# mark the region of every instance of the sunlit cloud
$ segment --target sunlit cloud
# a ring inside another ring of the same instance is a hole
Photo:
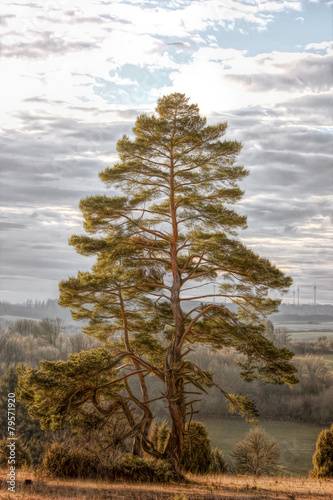
[[[111,1],[91,1],[57,0],[51,3],[4,0],[0,24],[2,42],[0,124],[2,132],[2,212],[0,220],[3,234],[2,271],[5,276],[0,298],[14,300],[20,289],[20,299],[57,297],[57,282],[80,269],[88,269],[91,262],[76,254],[66,243],[72,232],[82,233],[82,217],[78,207],[79,200],[85,196],[107,192],[97,173],[117,161],[116,142],[124,134],[131,135],[136,115],[153,112],[157,98],[174,91],[185,92],[210,122],[229,121],[228,138],[242,140],[244,147],[239,159],[251,172],[242,185],[246,193],[237,210],[248,216],[248,229],[240,234],[241,239],[257,252],[269,258],[303,284],[305,299],[315,276],[322,281],[323,300],[333,302],[331,291],[332,268],[330,252],[333,243],[332,186],[332,81],[331,68],[333,60],[329,2],[263,0],[243,1],[229,0]],[[322,21],[319,29],[313,21],[314,17]]]

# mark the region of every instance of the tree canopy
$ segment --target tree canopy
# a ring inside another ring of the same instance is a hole
[[[242,365],[242,376],[249,381],[260,376],[265,382],[296,384],[295,369],[290,362],[293,354],[285,348],[279,350],[263,334],[265,330],[264,316],[276,311],[280,301],[270,296],[270,291],[286,292],[292,280],[265,258],[261,258],[237,239],[238,231],[246,227],[246,216],[233,210],[233,206],[244,195],[238,184],[249,172],[234,162],[242,146],[238,141],[223,139],[228,124],[207,125],[207,121],[184,94],[175,93],[158,99],[155,115],[141,114],[136,120],[132,138],[125,136],[116,143],[120,161],[100,173],[101,180],[117,191],[113,196],[92,196],[80,201],[86,235],[75,235],[69,240],[79,254],[97,257],[91,272],[80,273],[60,283],[60,305],[71,308],[73,318],[90,321],[83,331],[104,343],[104,349],[95,353],[102,358],[93,368],[104,373],[109,358],[108,389],[101,397],[103,409],[115,396],[116,387],[134,412],[133,427],[137,442],[136,452],[141,448],[159,457],[148,437],[153,418],[146,380],[148,374],[157,377],[164,385],[164,394],[172,424],[170,439],[164,455],[170,460],[176,471],[180,471],[186,419],[194,413],[193,405],[200,392],[215,384],[211,375],[189,360],[188,355],[195,344],[209,345],[212,349],[233,348],[247,356]],[[250,419],[258,415],[254,403],[242,395],[229,394],[228,388],[218,387],[232,408]],[[31,410],[36,416],[41,386],[36,380],[43,375],[33,371],[21,375],[22,396],[29,381],[35,380],[34,392],[26,393]],[[74,385],[66,395],[66,412],[74,407],[80,389]],[[41,370],[50,381],[60,365],[43,364]],[[138,377],[142,397],[135,396],[131,388],[133,376]],[[61,400],[61,406],[54,404],[40,412],[59,412],[65,401]],[[94,384],[90,381],[86,389],[94,393]],[[80,372],[74,370],[71,376],[78,381]]]

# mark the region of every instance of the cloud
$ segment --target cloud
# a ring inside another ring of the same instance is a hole
[[[13,14],[9,14],[1,16],[0,17],[0,26],[8,26],[8,20],[15,18],[15,15]]]
[[[230,78],[232,83],[239,83],[244,86],[247,91],[258,93],[271,91],[292,92],[301,92],[311,89],[312,92],[324,92],[328,90],[332,87],[332,76],[331,68],[333,61],[333,54],[325,56],[319,55],[311,55],[303,57],[299,54],[295,54],[293,60],[289,60],[281,63],[279,59],[267,68],[265,59],[260,65],[260,61],[256,73],[246,75],[242,74],[227,74],[225,78]],[[274,54],[270,54],[270,58],[274,59]],[[260,73],[260,66],[262,70]]]
[[[38,38],[33,41],[26,41],[26,36],[22,36],[24,41],[18,41],[15,43],[2,43],[2,57],[14,57],[24,59],[47,59],[55,55],[63,55],[69,52],[73,52],[91,50],[99,48],[97,44],[84,41],[66,41],[63,39],[54,35],[54,33],[45,31],[38,34]],[[31,35],[35,38],[35,32]]]
[[[5,220],[10,217],[11,227],[5,227],[4,235],[9,235],[8,230],[10,230],[10,237],[2,239],[2,252],[5,257],[2,262],[2,272],[4,276],[2,280],[1,291],[7,299],[18,300],[25,300],[24,297],[34,296],[39,299],[57,297],[57,283],[76,271],[78,264],[81,270],[88,270],[94,259],[84,259],[77,255],[73,249],[67,245],[67,241],[73,232],[82,232],[82,217],[80,212],[77,208],[71,209],[66,205],[46,205],[47,201],[39,200],[39,207],[25,207],[19,206],[15,208],[9,207],[4,210],[2,216]],[[15,276],[19,279],[19,284],[12,281]]]
[[[274,109],[279,116],[286,121],[291,118],[296,117],[297,121],[301,123],[305,126],[317,127],[323,129],[324,126],[330,127],[332,123],[332,115],[331,110],[332,100],[332,96],[331,92],[321,92],[320,94],[316,93],[310,93],[301,97],[282,102],[277,104]]]
[[[80,6],[73,0],[58,0],[50,5],[43,2],[5,2],[7,12],[1,22],[3,50],[1,91],[2,98],[0,120],[2,127],[2,188],[3,272],[14,280],[4,279],[1,296],[12,299],[20,288],[20,297],[44,298],[57,295],[57,282],[80,269],[89,269],[91,261],[77,255],[66,243],[69,235],[83,232],[81,215],[77,208],[80,198],[95,194],[110,194],[98,178],[98,172],[117,161],[116,142],[124,134],[130,134],[137,115],[152,112],[157,98],[174,91],[185,92],[208,117],[209,123],[228,120],[227,138],[242,140],[244,147],[239,159],[252,173],[242,184],[246,194],[235,210],[248,215],[249,227],[240,237],[252,248],[281,266],[299,280],[320,277],[328,291],[331,272],[329,253],[332,244],[331,103],[331,82],[332,44],[319,37],[318,32],[307,32],[297,48],[285,41],[286,50],[275,49],[281,44],[272,38],[269,49],[266,44],[270,33],[278,33],[281,22],[288,21],[284,33],[297,23],[297,30],[307,30],[309,13],[306,5],[297,1],[175,0],[81,2]],[[265,47],[265,53],[250,50],[254,36],[258,47]],[[305,22],[294,21],[300,12]]]
[[[272,1],[240,2],[232,0],[224,1],[208,0],[204,2],[198,0],[189,2],[179,2],[171,8],[167,9],[158,2],[157,7],[146,6],[140,2],[134,6],[135,2],[128,3],[114,2],[111,10],[120,18],[125,19],[131,22],[136,33],[153,33],[170,36],[170,35],[182,37],[189,32],[206,30],[207,27],[223,25],[226,29],[234,29],[234,23],[240,20],[255,24],[262,28],[266,26],[272,18],[267,14],[275,13],[290,9],[297,11],[301,10],[301,3],[297,1],[282,2],[273,0]]]
[[[193,55],[193,59],[191,63],[181,65],[175,72],[169,74],[173,84],[172,88],[178,91],[189,92],[206,113],[214,109],[220,112],[242,108],[258,106],[264,106],[268,109],[280,103],[289,101],[295,98],[318,95],[328,92],[332,87],[332,81],[331,68],[333,60],[333,53],[328,49],[322,54],[286,52],[275,52],[248,57],[245,51],[209,47],[201,47]],[[171,89],[165,86],[159,90],[159,96]]]
[[[307,44],[305,48],[305,50],[310,51],[312,50],[317,51],[332,51],[333,49],[333,42],[331,41],[323,41],[323,42]]]

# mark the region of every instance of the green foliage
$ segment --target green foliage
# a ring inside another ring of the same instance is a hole
[[[161,483],[168,483],[176,479],[174,474],[171,469],[169,464],[162,460],[156,460],[146,459],[130,454],[125,454],[112,465],[112,477],[115,479],[120,479],[124,481],[146,482]]]
[[[208,344],[215,349],[232,347],[244,355],[241,375],[247,382],[259,378],[268,383],[295,385],[297,381],[291,359],[293,354],[286,349],[279,349],[263,336],[262,318],[276,310],[280,301],[269,297],[270,291],[285,293],[292,281],[266,259],[261,258],[236,239],[239,230],[246,227],[246,218],[231,208],[244,195],[238,184],[248,175],[248,171],[234,162],[243,145],[238,142],[224,139],[228,124],[207,125],[207,120],[200,115],[198,106],[190,103],[184,94],[174,93],[158,100],[155,115],[139,115],[133,129],[134,139],[124,136],[117,143],[119,162],[99,174],[108,187],[121,188],[122,196],[91,196],[79,202],[88,236],[73,235],[70,242],[81,255],[97,256],[91,272],[85,272],[60,283],[60,305],[71,308],[73,319],[90,321],[83,331],[103,342],[112,350],[119,379],[124,380],[117,390],[123,390],[140,415],[140,421],[128,415],[139,441],[146,450],[150,447],[146,439],[153,418],[145,378],[148,373],[163,381],[172,424],[170,446],[173,464],[178,473],[186,416],[195,401],[187,398],[187,386],[194,386],[200,393],[215,385],[210,374],[184,358],[190,344]],[[256,416],[255,404],[247,398],[232,394],[219,386],[220,393],[228,400],[232,409],[249,418]],[[114,383],[108,394],[103,393],[104,403],[117,404],[116,383],[113,375],[103,385]],[[59,416],[68,407],[69,390],[62,387],[61,405],[54,408]],[[138,400],[128,382],[132,375],[138,375],[141,393]],[[198,286],[217,284],[217,292],[197,296]],[[208,301],[185,312],[185,304],[192,299]],[[46,406],[40,399],[34,401],[34,412],[47,412]],[[227,296],[239,309],[234,313],[222,304]],[[43,424],[57,427],[59,421],[50,414]],[[46,381],[34,374],[36,391]],[[89,398],[87,385],[83,391],[76,387],[79,394]],[[72,394],[73,381],[67,380]],[[27,388],[26,398],[33,397]],[[122,401],[122,411],[127,412]]]
[[[45,454],[42,464],[43,469],[48,474],[57,477],[70,477],[75,478],[79,477],[83,478],[96,477],[97,475],[101,475],[101,470],[96,456],[89,454],[71,450],[65,445],[55,441],[48,449]]]
[[[203,423],[197,421],[193,421],[185,425],[185,430],[183,454],[181,464],[184,470],[195,473],[204,473],[208,472],[212,461],[212,453],[210,441],[206,427]]]
[[[16,435],[18,438],[19,447],[21,444],[28,452],[31,457],[32,465],[37,465],[40,461],[45,446],[48,442],[49,436],[41,429],[39,421],[30,417],[26,407],[22,402],[16,399],[15,409],[16,417]],[[6,430],[7,428],[7,419],[8,393],[18,393],[18,376],[14,367],[10,367],[6,373],[0,379],[0,439],[4,439],[8,437]]]
[[[324,478],[333,478],[333,423],[330,429],[326,429],[321,431],[318,437],[316,444],[316,450],[313,456],[313,463],[314,467],[310,473],[311,477]]]
[[[168,443],[170,436],[170,428],[168,425],[166,420],[164,420],[158,429],[157,448],[160,453],[164,453],[168,444]]]
[[[162,452],[163,453],[164,449],[164,445],[162,451],[159,448],[159,442],[158,444],[159,436],[159,426],[156,420],[154,420],[151,427],[149,437],[149,439],[153,445],[155,449]]]
[[[246,218],[238,214],[229,207],[239,200],[243,193],[237,184],[249,173],[242,167],[233,165],[242,145],[236,141],[222,140],[227,128],[226,122],[207,126],[205,118],[200,116],[198,106],[189,104],[184,94],[175,93],[158,100],[155,116],[139,115],[133,130],[135,138],[132,142],[126,135],[117,144],[120,162],[101,173],[100,177],[109,186],[122,188],[123,196],[94,196],[81,201],[80,206],[85,219],[85,229],[96,237],[74,235],[69,241],[81,255],[97,255],[97,262],[91,273],[81,273],[60,284],[60,304],[71,308],[74,319],[88,319],[91,323],[84,331],[102,340],[107,340],[116,335],[130,335],[131,350],[163,369],[163,361],[169,341],[175,334],[175,304],[165,313],[171,299],[166,277],[175,280],[175,271],[188,296],[197,282],[215,283],[218,273],[224,276],[224,282],[218,289],[217,295],[229,298],[241,307],[236,316],[218,303],[196,307],[192,314],[199,314],[195,320],[188,314],[183,317],[184,342],[209,343],[216,349],[231,345],[248,356],[242,374],[248,381],[259,376],[266,382],[295,384],[294,368],[289,362],[292,355],[286,350],[280,350],[264,339],[261,317],[275,311],[279,301],[267,298],[270,287],[283,293],[292,281],[268,261],[259,257],[234,238],[238,229],[246,226]],[[195,374],[200,387],[204,387],[204,378],[189,371],[184,372],[184,382],[191,382]],[[176,244],[177,258],[170,251]],[[157,297],[155,303],[149,300],[148,295]],[[234,404],[244,411],[245,405]],[[129,331],[124,332],[125,322]]]
[[[123,388],[123,384],[117,381],[117,375],[114,370],[118,362],[108,348],[98,348],[71,355],[66,362],[62,361],[54,362],[44,361],[40,363],[40,371],[20,364],[17,369],[19,376],[19,387],[18,396],[27,406],[32,417],[40,419],[41,427],[46,430],[55,430],[62,427],[66,419],[76,415],[84,405],[89,405],[103,415],[110,415],[117,411],[121,405],[119,394]],[[103,401],[107,402],[106,406]]]
[[[216,448],[212,451],[210,441],[206,427],[204,424],[198,421],[193,421],[190,423],[186,423],[185,428],[183,454],[181,464],[182,468],[186,471],[196,473],[208,473],[206,472],[221,473],[226,472],[227,468],[222,452]],[[165,453],[168,447],[170,436],[170,428],[165,420],[160,425],[154,420],[149,438],[153,443],[157,444],[157,448],[160,453]]]
[[[7,427],[7,421],[8,399],[8,393],[15,393],[17,387],[18,379],[16,371],[12,365],[8,370],[0,379],[0,439],[5,438],[7,435],[6,431]],[[22,405],[16,408],[16,411],[21,411]],[[19,425],[19,419],[18,422]]]
[[[64,438],[65,443],[70,441],[72,448],[90,453],[92,452],[100,457],[106,463],[112,462],[124,452],[128,452],[131,448],[129,439],[123,437],[128,435],[129,429],[128,423],[123,414],[119,414],[106,416],[102,416],[87,405],[86,407],[82,408],[81,412],[71,416],[69,420],[70,426],[70,430],[65,431],[69,436]]]
[[[249,398],[245,396],[241,395],[233,394],[229,393],[227,396],[228,408],[231,413],[237,413],[248,421],[253,424],[257,423],[255,417],[259,415],[259,412],[254,402]]]
[[[16,468],[28,467],[32,465],[32,458],[30,453],[26,446],[22,442],[19,438],[15,442],[15,464],[14,464]],[[10,454],[10,449],[8,445],[12,442],[8,439],[4,439],[0,441],[0,468],[9,468],[11,464],[7,461],[11,459]]]
[[[272,438],[261,428],[256,427],[248,432],[243,441],[239,442],[234,449],[233,456],[235,460],[235,469],[238,474],[247,474],[259,476],[262,475],[274,475],[278,473],[281,473],[282,469],[280,462],[280,452],[276,440]]]

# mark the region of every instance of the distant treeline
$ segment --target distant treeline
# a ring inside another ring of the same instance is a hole
[[[246,395],[254,400],[260,412],[260,419],[267,420],[283,420],[287,421],[316,423],[322,425],[331,424],[333,412],[333,372],[330,366],[321,355],[326,354],[333,354],[333,337],[321,336],[316,342],[291,342],[291,336],[285,327],[275,327],[271,321],[267,321],[265,336],[280,348],[286,347],[295,353],[293,362],[297,369],[297,374],[299,382],[295,387],[291,388],[286,385],[263,384],[259,379],[247,384],[240,376],[240,368],[238,363],[244,360],[240,354],[230,349],[225,349],[215,353],[204,347],[200,347],[193,350],[189,357],[192,361],[211,373],[215,382],[229,392]],[[231,417],[225,400],[217,388],[213,388],[201,396],[201,402],[196,405],[201,414],[225,417]],[[155,409],[160,418],[166,417],[162,404],[158,404]],[[158,395],[158,389],[155,382],[151,389],[153,398]]]
[[[333,372],[322,356],[324,354],[333,354],[333,338],[322,336],[315,342],[291,342],[287,329],[283,327],[276,327],[268,320],[265,335],[279,348],[286,347],[295,352],[293,361],[298,371],[299,384],[292,388],[285,385],[267,385],[258,380],[248,383],[241,378],[238,362],[242,361],[241,355],[231,349],[225,349],[214,354],[204,347],[196,348],[187,356],[206,370],[211,372],[215,381],[228,392],[246,395],[254,400],[260,410],[260,418],[265,419],[284,420],[325,424],[331,424],[333,412]],[[22,362],[37,368],[40,360],[66,360],[70,354],[99,346],[98,342],[82,333],[68,334],[63,328],[61,319],[46,319],[39,321],[24,319],[16,321],[6,330],[2,329],[0,336],[0,375],[4,375],[10,366]],[[201,401],[197,406],[201,413],[225,417],[230,416],[225,400],[217,389],[210,389],[207,394],[203,394]],[[147,382],[150,387],[151,399],[157,398],[162,390],[157,381],[147,378]],[[164,402],[154,404],[154,411],[161,419],[166,417]]]
[[[292,304],[281,304],[279,307],[279,315],[288,315],[307,316],[311,315],[318,316],[326,315],[332,317],[333,317],[333,305],[329,304],[317,304],[316,306],[309,304],[298,304],[300,305]]]
[[[13,304],[4,301],[0,301],[0,316],[9,315],[37,319],[42,319],[48,317],[53,318],[58,317],[65,321],[65,323],[74,323],[69,310],[59,307],[57,299],[48,299],[44,301],[30,300],[23,304]],[[279,312],[272,315],[270,319],[274,322],[300,322],[317,323],[333,321],[333,306],[328,304],[316,306],[316,309],[312,306],[303,304],[298,306],[289,304],[281,304],[279,308]],[[231,310],[235,312],[237,308],[234,304],[229,303],[225,305]],[[185,310],[193,308],[191,304],[187,304]]]
[[[292,388],[285,385],[279,385],[265,384],[258,380],[248,383],[239,377],[240,369],[237,363],[243,359],[235,352],[228,350],[213,354],[202,348],[191,354],[191,359],[213,374],[214,380],[228,391],[245,395],[253,399],[260,411],[260,419],[283,420],[297,422],[307,422],[321,424],[331,424],[333,412],[333,373],[329,366],[321,356],[310,354],[296,356],[292,359],[298,371],[299,384]],[[200,412],[205,414],[226,417],[230,416],[227,406],[219,391],[214,388],[209,390],[209,394],[204,394],[199,405]]]
[[[52,318],[59,318],[66,322],[73,322],[69,309],[64,309],[59,306],[57,299],[53,300],[49,299],[45,301],[35,301],[29,300],[23,304],[12,304],[8,302],[0,301],[0,316],[15,316],[35,319]]]
[[[287,323],[292,322],[304,323],[304,324],[308,323],[316,325],[323,322],[333,322],[333,315],[325,314],[309,314],[305,315],[295,314],[274,314],[270,317],[273,322],[275,321],[280,323],[283,322]]]
[[[18,320],[10,326],[6,330],[2,328],[0,332],[0,375],[4,374],[11,365],[16,365],[21,362],[37,368],[39,367],[39,361],[44,360],[54,361],[63,360],[67,360],[69,355],[82,350],[87,350],[99,345],[97,341],[81,333],[70,334],[64,331],[62,319],[53,319],[45,318],[40,321],[25,319]]]

